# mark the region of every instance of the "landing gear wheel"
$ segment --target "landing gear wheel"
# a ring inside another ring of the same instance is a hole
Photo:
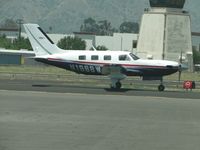
[[[121,82],[117,81],[119,82],[115,82],[115,83],[111,85],[111,89],[116,90],[120,89],[122,85]]]
[[[159,91],[161,92],[165,90],[165,86],[163,85],[159,85],[158,88]]]
[[[120,89],[122,85],[120,82],[116,82],[116,89]]]

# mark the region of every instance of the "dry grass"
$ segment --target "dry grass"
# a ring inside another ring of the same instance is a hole
[[[56,67],[48,66],[36,66],[38,67],[32,66],[0,66],[0,73],[21,73],[44,74],[66,75],[75,75],[75,73],[62,69]],[[182,71],[181,80],[190,80],[200,82],[200,73],[194,73],[186,72],[187,71],[183,72]],[[178,73],[172,75],[164,77],[164,80],[177,81],[178,79]]]
[[[56,68],[58,67],[46,66],[0,66],[0,73],[29,73],[38,74],[36,73],[43,74],[67,74],[65,73],[69,74],[72,74],[72,72],[64,70],[65,69]]]

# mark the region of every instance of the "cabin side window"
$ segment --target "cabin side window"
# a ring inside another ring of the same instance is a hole
[[[119,61],[130,61],[131,60],[129,56],[127,55],[119,55]]]
[[[111,60],[111,55],[104,55],[104,60]]]
[[[86,56],[84,55],[80,55],[79,58],[79,60],[86,60]]]
[[[99,58],[99,56],[97,55],[92,55],[91,58],[91,60],[98,60]]]

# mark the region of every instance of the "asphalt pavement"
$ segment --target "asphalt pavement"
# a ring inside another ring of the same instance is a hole
[[[60,89],[59,93],[55,91],[51,92],[43,90],[35,90],[39,86],[31,86],[31,89],[26,83],[23,91],[22,87],[25,85],[17,83],[9,83],[15,88],[19,86],[18,92],[14,89],[8,90],[0,90],[0,150],[132,150],[130,149],[140,150],[199,150],[200,146],[200,100],[187,98],[172,98],[148,96],[137,96],[122,94],[113,94],[115,95],[101,93],[95,94],[95,92],[91,93],[81,92],[67,93],[63,92],[61,87],[54,84],[50,86],[51,88]],[[81,88],[82,91],[92,91],[92,88],[87,89]],[[45,86],[38,88],[50,88]],[[8,88],[8,86],[3,88]]]
[[[116,95],[137,96],[144,96],[146,97],[151,96],[156,97],[177,98],[185,98],[196,99],[200,99],[200,92],[194,90],[192,91],[185,91],[183,88],[182,90],[178,89],[171,89],[165,88],[167,89],[163,92],[159,92],[156,88],[155,89],[149,88],[150,89],[136,88],[123,88],[119,90],[111,90],[108,85],[99,87],[99,86],[94,84],[90,85],[87,85],[87,82],[85,83],[80,84],[75,82],[68,83],[68,82],[59,81],[55,81],[35,80],[17,80],[1,79],[0,82],[0,90],[29,91],[41,91],[45,92],[62,93],[80,93],[85,94]]]

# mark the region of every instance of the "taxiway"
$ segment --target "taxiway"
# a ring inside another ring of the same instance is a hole
[[[37,91],[44,92],[65,93],[75,93],[90,94],[111,95],[116,95],[137,96],[143,96],[147,97],[150,96],[157,97],[178,98],[200,99],[200,92],[194,92],[182,90],[171,90],[166,89],[166,91],[162,92],[158,92],[157,89],[152,90],[136,89],[128,89],[124,88],[120,90],[111,90],[108,86],[102,87],[87,85],[87,83],[83,84],[69,84],[62,81],[51,81],[31,80],[15,80],[3,79],[5,80],[0,80],[0,90],[6,90],[27,91]]]
[[[123,89],[119,91],[111,91],[106,88],[72,85],[68,85],[61,82],[49,81],[7,80],[1,80],[0,89],[0,150],[12,149],[19,150],[64,150],[100,150],[105,149],[114,150],[119,149],[128,150],[132,149],[149,150],[170,150],[168,149],[178,150],[199,149],[200,125],[200,106],[199,93],[195,92],[173,91],[160,92],[151,90],[147,91],[138,89]]]

